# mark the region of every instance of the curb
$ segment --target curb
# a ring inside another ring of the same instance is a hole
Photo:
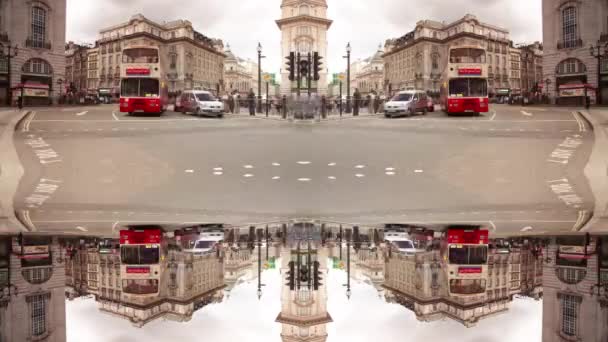
[[[0,213],[0,232],[6,233],[23,232],[29,231],[16,216],[13,204],[13,199],[19,185],[19,181],[24,174],[24,170],[16,151],[13,140],[15,131],[18,126],[32,111],[26,110],[21,112],[9,121],[4,132],[0,133],[0,161],[3,161],[0,165],[0,202],[5,213]]]
[[[591,125],[595,138],[595,143],[587,164],[584,170],[585,175],[587,178],[595,199],[594,216],[584,225],[580,231],[585,232],[590,232],[604,230],[608,227],[608,132],[601,127],[601,123],[592,115],[587,111],[579,111],[576,111]]]

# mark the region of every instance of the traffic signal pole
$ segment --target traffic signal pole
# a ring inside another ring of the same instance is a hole
[[[310,52],[308,52],[307,59],[308,63],[307,76],[306,74],[307,79],[308,97],[312,96],[311,95],[311,83],[312,65],[311,61],[312,57]]]

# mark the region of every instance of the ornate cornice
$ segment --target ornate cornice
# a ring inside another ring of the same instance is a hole
[[[277,26],[278,24],[279,29],[286,25],[295,23],[304,22],[325,25],[328,30],[333,22],[332,20],[316,17],[308,15],[300,15],[296,16],[282,19],[276,20]]]

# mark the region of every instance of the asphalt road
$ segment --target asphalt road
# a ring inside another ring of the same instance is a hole
[[[220,222],[238,224],[271,222],[297,218],[312,218],[334,222],[373,224],[388,222],[486,222],[496,234],[535,233],[541,234],[576,229],[593,209],[594,200],[583,172],[593,144],[593,132],[579,115],[567,110],[516,107],[496,105],[485,115],[478,117],[446,117],[441,111],[411,118],[387,119],[379,115],[311,123],[228,115],[225,119],[200,118],[169,112],[161,117],[129,117],[117,112],[117,106],[106,106],[58,109],[38,109],[18,127],[14,142],[26,172],[15,199],[15,207],[29,227],[40,231],[105,233],[126,222]]]

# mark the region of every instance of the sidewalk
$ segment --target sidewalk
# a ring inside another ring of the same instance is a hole
[[[16,125],[29,113],[28,111],[6,110],[0,112],[0,233],[12,233],[26,231],[25,227],[22,225],[16,217],[13,205],[13,199],[24,171],[16,151],[13,140],[14,132]]]
[[[582,231],[589,232],[608,232],[608,108],[604,107],[593,107],[588,110],[577,110],[582,115],[592,124],[595,136],[595,143],[588,163],[584,170],[595,198],[595,206],[593,218],[582,228]]]

